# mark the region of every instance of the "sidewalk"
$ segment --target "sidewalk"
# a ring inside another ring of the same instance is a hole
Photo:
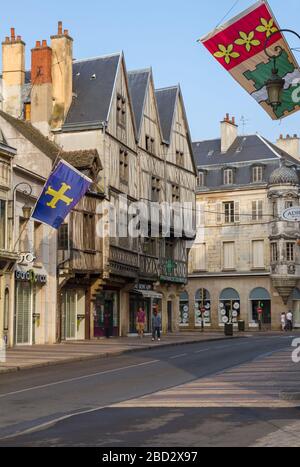
[[[161,342],[152,342],[150,337],[146,337],[142,340],[137,337],[115,338],[108,340],[98,340],[78,342],[68,342],[61,344],[16,347],[7,351],[6,359],[5,363],[0,362],[0,374],[20,371],[21,370],[57,365],[65,363],[103,358],[118,356],[127,353],[161,347],[169,347],[195,343],[237,338],[250,336],[247,334],[238,334],[231,338],[225,337],[223,332],[213,333],[209,332],[204,334],[192,332],[190,333],[181,333],[164,336]]]

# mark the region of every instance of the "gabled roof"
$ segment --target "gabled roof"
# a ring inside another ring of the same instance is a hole
[[[279,161],[282,157],[291,163],[299,165],[299,162],[291,156],[264,138],[257,134],[258,135],[238,136],[226,153],[221,153],[221,139],[216,139],[197,142],[193,143],[193,151],[196,164],[198,167],[205,166],[213,166],[231,164],[243,162],[258,162],[264,160],[274,160]]]
[[[110,109],[118,71],[122,57],[122,53],[119,53],[111,55],[92,59],[73,61],[73,101],[62,129],[65,131],[80,127],[95,128],[103,126],[103,123],[108,121]]]
[[[143,70],[133,71],[128,72],[128,79],[129,87],[133,108],[138,138],[140,134],[142,123],[142,119],[147,93],[147,91],[151,75],[151,69],[147,69]]]
[[[177,98],[179,90],[179,86],[174,86],[174,87],[158,89],[155,92],[157,103],[163,138],[166,143],[170,143],[173,123],[176,106]]]

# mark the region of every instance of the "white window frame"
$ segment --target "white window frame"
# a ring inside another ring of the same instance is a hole
[[[223,182],[224,186],[229,186],[234,184],[234,170],[232,169],[224,169],[223,178]]]
[[[263,167],[261,166],[254,166],[252,169],[252,182],[255,183],[259,183],[263,182]]]

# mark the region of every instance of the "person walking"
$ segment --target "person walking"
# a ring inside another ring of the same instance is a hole
[[[155,309],[153,313],[152,322],[152,327],[153,331],[152,336],[152,341],[155,341],[156,337],[156,335],[159,342],[161,339],[161,329],[162,323],[161,318],[159,314],[157,309]]]
[[[287,326],[287,330],[289,331],[293,331],[293,313],[290,311],[289,311],[286,316]]]
[[[139,308],[138,313],[137,311],[136,323],[137,331],[140,338],[142,339],[144,336],[146,321],[146,314],[143,308]]]
[[[287,321],[286,317],[286,313],[284,311],[281,315],[281,321],[282,331],[286,331]]]

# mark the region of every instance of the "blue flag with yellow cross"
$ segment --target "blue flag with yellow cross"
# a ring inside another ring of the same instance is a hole
[[[40,197],[38,200],[33,213],[32,218],[56,229],[60,227],[69,213],[74,208],[87,192],[92,182],[89,178],[85,176],[65,161],[60,161],[52,172],[47,181]]]

